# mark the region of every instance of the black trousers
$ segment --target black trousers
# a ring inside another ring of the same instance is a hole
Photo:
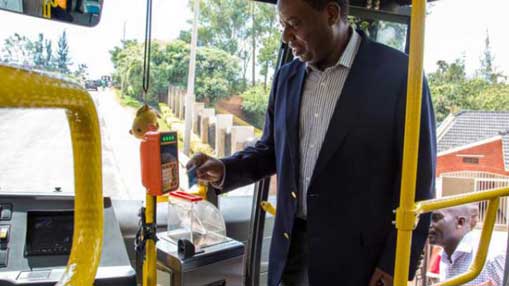
[[[285,268],[282,275],[280,286],[305,286],[309,285],[308,273],[309,263],[309,252],[307,232],[307,224],[305,220],[298,218],[296,218],[293,229],[291,239],[290,247]]]

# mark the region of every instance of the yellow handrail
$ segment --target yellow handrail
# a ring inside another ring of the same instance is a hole
[[[448,208],[465,204],[494,199],[498,197],[505,196],[509,196],[509,188],[505,187],[504,188],[500,188],[481,191],[473,193],[463,194],[445,197],[444,198],[434,199],[423,201],[417,202],[417,209],[418,213],[425,213],[434,211],[440,209]]]
[[[421,104],[423,77],[423,60],[424,30],[426,6],[426,0],[413,0],[412,5],[409,60],[407,94],[405,120],[405,126],[402,169],[401,191],[400,196],[400,205],[396,212],[396,225],[398,232],[397,240],[394,282],[397,285],[406,286],[408,278],[412,232],[416,224],[417,220],[415,200],[415,191],[417,167],[421,112]]]
[[[44,18],[51,19],[51,8],[57,7],[59,5],[53,0],[44,0],[42,4],[42,15]]]
[[[496,218],[496,214],[499,203],[499,196],[509,196],[509,188],[502,188],[418,202],[415,202],[415,191],[418,155],[422,85],[423,73],[423,56],[426,4],[425,0],[412,0],[412,9],[409,65],[408,72],[408,82],[404,145],[400,205],[396,211],[396,227],[398,231],[394,277],[394,286],[407,286],[411,245],[412,232],[416,225],[420,214],[463,204],[486,200],[490,200],[488,210],[483,228],[478,250],[474,261],[467,272],[438,284],[446,286],[463,284],[473,279],[481,272],[486,258],[489,245]]]
[[[87,92],[77,85],[45,75],[8,66],[0,65],[0,108],[65,108],[70,128],[74,160],[75,196],[74,228],[72,250],[63,276],[57,285],[92,285],[99,265],[103,239],[103,215],[101,142],[99,130],[99,124],[94,103]]]

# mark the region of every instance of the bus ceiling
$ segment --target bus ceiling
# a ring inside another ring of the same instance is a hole
[[[380,0],[380,7],[375,7],[376,0],[350,0],[350,15],[364,19],[379,20],[399,23],[409,25],[410,23],[410,12],[411,14],[410,5],[413,0]],[[253,1],[273,4],[277,4],[277,0],[255,0]],[[440,0],[427,0],[427,2],[434,2]]]
[[[388,12],[395,13],[407,14],[408,6],[411,5],[412,0],[380,0],[380,6],[378,11]],[[375,0],[350,0],[350,6],[354,9],[370,9],[367,7],[374,7]],[[256,0],[254,1],[275,4],[277,3],[277,0]],[[427,0],[427,2],[434,2],[439,0]],[[371,8],[370,10],[376,10]]]

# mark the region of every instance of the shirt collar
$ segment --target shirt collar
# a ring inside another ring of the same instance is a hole
[[[456,248],[454,252],[451,256],[450,262],[452,260],[452,264],[461,256],[464,254],[469,254],[473,252],[475,245],[475,237],[474,233],[471,231],[464,236]],[[446,252],[444,251],[443,251],[441,257],[442,255],[442,261],[448,263],[449,265],[449,258]]]
[[[346,47],[338,61],[334,66],[327,68],[328,69],[335,69],[341,66],[345,67],[350,69],[352,65],[358,50],[361,40],[360,36],[356,30],[350,27],[352,33],[348,43]],[[307,72],[314,71],[321,71],[317,67],[311,64],[306,64],[306,68]]]

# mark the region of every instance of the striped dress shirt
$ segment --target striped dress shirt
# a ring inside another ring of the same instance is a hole
[[[479,236],[472,231],[465,235],[450,258],[445,251],[442,252],[440,262],[440,280],[443,281],[463,273],[467,271],[475,256],[479,241]],[[501,286],[502,286],[505,262],[505,250],[498,249],[490,244],[490,247],[484,267],[479,275],[473,280],[463,285]]]
[[[307,73],[302,94],[299,121],[299,151],[300,155],[299,178],[299,199],[297,216],[301,218],[305,219],[307,215],[307,207],[306,202],[307,192],[314,168],[331,119],[337,103],[339,99],[346,80],[359,48],[361,40],[360,36],[355,30],[350,28],[352,32],[350,39],[343,53],[337,63],[333,66],[321,71],[317,68],[311,65],[307,65]]]

